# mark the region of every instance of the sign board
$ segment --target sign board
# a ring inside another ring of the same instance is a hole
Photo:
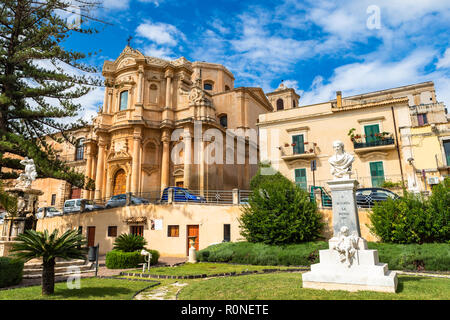
[[[316,160],[312,160],[311,163],[311,171],[316,171]]]
[[[154,230],[162,230],[163,228],[163,220],[161,219],[157,219],[155,220],[154,221]]]

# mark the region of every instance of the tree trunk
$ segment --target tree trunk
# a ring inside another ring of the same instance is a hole
[[[55,273],[55,259],[53,258],[46,262],[45,261],[43,262],[42,279],[42,295],[49,295],[54,293]]]

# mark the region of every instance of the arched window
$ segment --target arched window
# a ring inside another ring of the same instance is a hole
[[[84,143],[85,139],[83,138],[81,138],[77,141],[76,146],[75,155],[75,159],[76,161],[85,159],[84,158]]]
[[[205,81],[204,84],[204,90],[208,90],[209,91],[213,90],[214,83],[211,81]]]
[[[222,127],[227,128],[227,115],[221,115],[219,118],[219,122]]]
[[[225,85],[225,91],[230,91],[230,87],[227,85]]]
[[[284,108],[284,102],[281,98],[279,99],[278,99],[276,103],[277,105],[277,110],[283,110]]]
[[[127,109],[128,101],[128,91],[124,91],[120,93],[120,101],[119,110],[125,110]]]

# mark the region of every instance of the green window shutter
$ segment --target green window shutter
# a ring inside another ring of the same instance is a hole
[[[450,141],[445,141],[444,144],[444,148],[446,161],[446,165],[445,163],[444,165],[450,166]]]
[[[370,165],[370,171],[372,183],[372,187],[381,187],[381,186],[385,180],[384,173],[383,162],[379,161],[380,162],[371,162]]]
[[[301,188],[305,190],[307,190],[307,184],[306,169],[304,168],[300,169],[295,169],[295,183]]]
[[[120,110],[125,110],[127,109],[128,99],[128,91],[125,91],[120,94]]]
[[[366,143],[368,143],[376,141],[376,139],[375,134],[380,133],[379,126],[378,124],[373,124],[375,125],[370,125],[364,126],[364,129],[366,137]]]
[[[296,154],[303,154],[304,152],[304,136],[302,135],[294,135],[296,136],[292,136],[292,143],[295,143],[295,145],[293,148],[293,153]]]

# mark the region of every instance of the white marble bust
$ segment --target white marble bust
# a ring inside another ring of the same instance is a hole
[[[354,160],[354,156],[351,155],[345,152],[344,145],[342,141],[337,140],[333,142],[333,147],[335,154],[331,157],[328,160],[331,166],[331,173],[334,178],[350,178],[351,171],[352,167],[352,164]]]

